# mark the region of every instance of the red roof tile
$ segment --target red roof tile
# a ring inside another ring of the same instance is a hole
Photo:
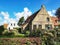
[[[58,25],[57,20],[58,22],[58,18],[56,17],[51,17],[52,21],[54,24],[54,25]]]

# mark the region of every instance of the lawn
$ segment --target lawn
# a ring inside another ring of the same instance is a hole
[[[56,42],[56,44],[54,45],[60,45],[60,42]]]
[[[0,38],[14,38],[14,36],[6,36],[0,35]]]
[[[56,45],[60,45],[60,42],[57,42]]]

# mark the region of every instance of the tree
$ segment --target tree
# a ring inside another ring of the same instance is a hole
[[[2,35],[2,33],[4,30],[4,26],[2,24],[0,27],[0,35]]]
[[[55,15],[59,18],[60,18],[60,6],[56,11]]]
[[[19,27],[21,24],[23,24],[24,20],[24,17],[21,17],[18,22]]]

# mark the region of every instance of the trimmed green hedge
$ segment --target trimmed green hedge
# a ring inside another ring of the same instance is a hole
[[[2,24],[0,27],[0,35],[2,35],[2,33],[4,30],[4,26]]]

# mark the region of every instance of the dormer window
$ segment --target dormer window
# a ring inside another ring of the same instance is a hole
[[[51,21],[50,20],[48,16],[47,18],[47,22]]]
[[[57,20],[54,21],[57,23]]]
[[[12,22],[11,25],[12,27]]]

